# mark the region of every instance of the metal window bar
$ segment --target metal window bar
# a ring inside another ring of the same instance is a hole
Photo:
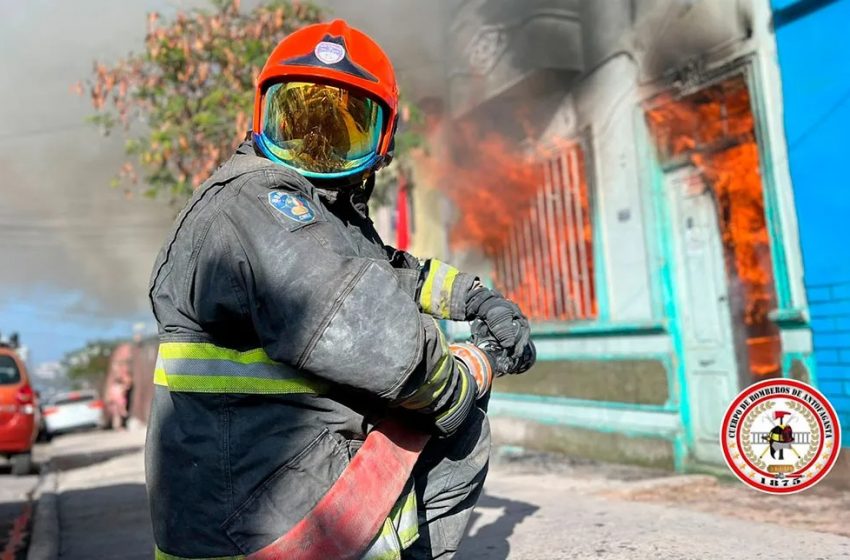
[[[583,152],[580,144],[571,144],[554,157],[541,161],[541,184],[530,202],[528,211],[513,224],[508,233],[502,250],[494,259],[494,270],[498,287],[525,310],[532,319],[569,321],[593,319],[598,315],[594,290],[592,232],[588,187],[585,177]]]

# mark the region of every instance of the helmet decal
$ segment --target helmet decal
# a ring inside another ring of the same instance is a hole
[[[374,82],[379,81],[376,77],[351,60],[345,47],[345,40],[341,37],[333,37],[326,35],[309,54],[288,59],[279,63],[283,65],[294,65],[298,66],[323,67],[331,66],[335,69],[359,78]]]
[[[316,47],[314,51],[315,56],[322,62],[329,65],[336,64],[345,58],[346,54],[344,46],[339,44],[327,41],[321,41]]]

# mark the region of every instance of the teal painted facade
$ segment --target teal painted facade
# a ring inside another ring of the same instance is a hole
[[[784,121],[788,147],[788,162],[793,182],[805,271],[805,280],[814,345],[818,386],[836,408],[844,430],[850,430],[850,260],[847,256],[850,245],[850,229],[847,224],[850,213],[850,182],[848,172],[847,132],[850,126],[850,0],[773,0],[772,4],[779,56],[784,104]],[[847,447],[850,443],[846,437],[843,443]]]
[[[781,338],[780,376],[802,375],[814,381],[824,368],[815,371],[798,239],[795,203],[789,174],[782,117],[782,99],[770,0],[753,0],[751,10],[742,12],[738,0],[700,0],[688,3],[688,10],[675,10],[666,2],[635,3],[614,1],[574,3],[582,37],[568,45],[581,44],[582,67],[572,64],[573,80],[539,94],[552,109],[549,122],[537,123],[544,132],[538,140],[554,136],[580,141],[586,146],[593,232],[594,280],[599,315],[592,321],[534,323],[533,330],[540,360],[563,364],[563,377],[570,377],[570,365],[596,361],[609,372],[618,365],[648,360],[664,369],[667,385],[663,404],[634,404],[611,399],[583,399],[567,393],[556,396],[523,391],[520,382],[512,383],[509,391],[494,394],[490,410],[494,417],[665,442],[673,449],[675,469],[683,471],[723,465],[717,436],[725,407],[751,378],[747,363],[735,346],[744,336],[743,327],[735,322],[726,301],[734,287],[730,279],[715,284],[702,300],[689,292],[690,221],[706,213],[708,195],[694,208],[691,194],[676,192],[678,175],[700,175],[692,163],[661,162],[647,125],[646,110],[661,100],[685,96],[735,76],[746,84],[753,116],[776,302],[769,315]],[[695,342],[694,321],[705,315],[717,320],[716,360]],[[474,22],[478,11],[460,8],[452,29],[499,28],[499,21]],[[717,248],[721,236],[715,210],[705,225],[711,230],[704,246]],[[497,75],[484,75],[491,101],[506,91],[515,93],[518,87],[500,88]],[[711,263],[705,274],[724,269],[723,254]],[[631,47],[623,38],[639,38],[640,49]],[[455,57],[461,67],[467,54],[460,50]],[[451,75],[475,74],[465,67]],[[622,379],[635,379],[623,366]],[[665,34],[653,32],[663,22]],[[460,339],[464,331],[452,331]]]

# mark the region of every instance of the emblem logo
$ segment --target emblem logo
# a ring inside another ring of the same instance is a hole
[[[764,492],[782,494],[799,492],[812,486],[824,478],[836,461],[841,446],[839,421],[833,407],[821,393],[807,384],[792,379],[773,379],[756,383],[740,393],[726,411],[721,429],[720,441],[726,462],[734,474],[747,485]]]
[[[344,59],[346,52],[344,47],[339,44],[326,41],[319,42],[314,51],[315,56],[322,62],[329,65],[337,63]]]
[[[470,70],[477,75],[486,75],[493,69],[506,49],[508,42],[508,38],[506,32],[502,29],[497,27],[485,26],[474,36],[467,49],[468,62]]]
[[[273,191],[268,193],[268,200],[271,206],[288,218],[296,222],[303,224],[309,223],[315,220],[316,216],[305,197],[295,194],[285,193]]]

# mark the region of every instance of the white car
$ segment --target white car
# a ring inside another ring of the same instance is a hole
[[[83,428],[90,428],[103,427],[103,403],[95,390],[82,390],[58,394],[52,397],[43,408],[43,415],[47,433],[52,434]]]

